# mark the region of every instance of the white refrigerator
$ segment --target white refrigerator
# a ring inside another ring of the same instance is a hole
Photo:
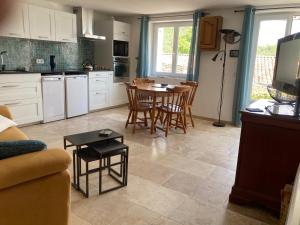
[[[70,118],[86,114],[88,113],[88,76],[86,75],[67,75],[69,76],[65,76],[66,90],[66,112],[67,118]]]

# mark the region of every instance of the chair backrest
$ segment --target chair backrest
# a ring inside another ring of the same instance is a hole
[[[150,79],[146,78],[135,78],[133,81],[134,84],[140,84],[153,83],[154,85],[155,81],[155,80]]]
[[[188,105],[192,105],[195,97],[196,92],[198,88],[199,83],[194,81],[187,81],[185,82],[181,82],[182,85],[190,86],[191,88],[191,89],[188,96],[187,103]]]
[[[129,108],[132,110],[138,110],[139,107],[142,107],[145,102],[145,101],[149,101],[152,100],[153,98],[153,94],[142,90],[137,89],[137,86],[128,82],[126,84],[125,82],[127,94],[129,102]],[[149,103],[151,102],[147,102]]]
[[[187,103],[189,93],[191,88],[189,87],[185,87],[175,86],[175,87],[171,89],[167,88],[168,93],[167,94],[163,100],[163,105],[167,106],[169,112],[174,111],[175,108],[177,110],[175,111],[180,111],[184,109]]]
[[[134,109],[135,103],[135,99],[136,91],[137,87],[128,82],[125,83],[126,86],[126,90],[128,98],[129,103],[129,107],[130,109]]]

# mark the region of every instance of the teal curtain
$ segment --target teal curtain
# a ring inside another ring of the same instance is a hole
[[[192,81],[198,81],[199,77],[200,63],[200,51],[199,40],[200,20],[202,16],[204,16],[203,12],[200,10],[198,10],[194,12],[193,17],[193,26],[191,43],[189,61],[188,63],[187,80]]]
[[[148,76],[149,60],[148,46],[148,42],[149,22],[149,17],[147,16],[142,16],[141,19],[140,35],[139,52],[137,70],[137,77],[140,78],[144,78]]]
[[[245,10],[242,35],[240,46],[240,54],[238,62],[237,75],[236,83],[235,88],[235,97],[233,109],[233,121],[236,126],[240,126],[241,122],[240,117],[240,111],[244,108],[249,104],[249,99],[251,79],[250,69],[251,63],[251,58],[253,39],[253,31],[255,12],[255,8],[251,6],[246,6]]]

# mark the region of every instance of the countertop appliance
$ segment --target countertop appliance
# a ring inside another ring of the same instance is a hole
[[[54,121],[61,120],[65,118],[65,89],[64,76],[62,75],[49,75],[47,76],[43,76],[42,79],[42,86],[43,104],[43,108],[44,118],[43,122],[45,123]]]
[[[129,80],[129,75],[130,77],[129,71],[130,67],[129,58],[125,57],[114,57],[113,59],[114,81],[115,83],[122,82],[128,82]]]
[[[80,74],[73,72],[69,73],[65,73],[66,96],[66,118],[70,118],[86,114],[88,113],[88,75],[84,74]]]

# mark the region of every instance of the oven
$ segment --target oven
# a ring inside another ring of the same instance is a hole
[[[121,41],[115,40],[113,42],[113,56],[116,57],[128,57],[129,55],[129,42],[125,41]]]
[[[114,82],[128,82],[129,80],[129,66],[130,68],[129,58],[118,57],[114,57],[113,59],[114,77]]]

